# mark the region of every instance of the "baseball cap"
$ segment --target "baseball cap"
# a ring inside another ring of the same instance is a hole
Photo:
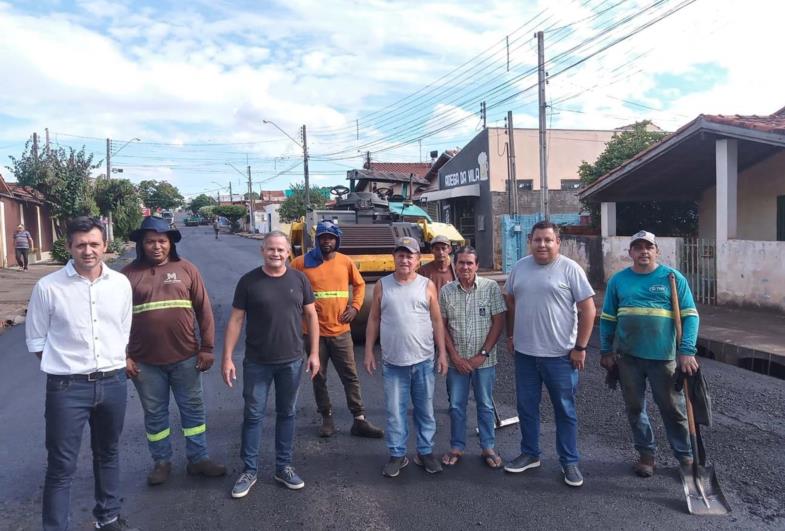
[[[431,247],[432,245],[440,243],[445,244],[449,246],[451,245],[451,242],[449,238],[443,235],[437,235],[437,236],[433,238],[430,242]]]
[[[643,240],[648,242],[656,246],[657,244],[654,234],[645,230],[641,230],[632,236],[630,241],[630,245],[632,245],[639,240]]]
[[[420,245],[418,240],[412,237],[402,237],[395,240],[395,251],[401,248],[405,249],[412,253],[420,253]]]

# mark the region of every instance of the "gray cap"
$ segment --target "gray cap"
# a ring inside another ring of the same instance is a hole
[[[440,243],[445,244],[449,246],[451,245],[451,241],[450,240],[447,236],[441,235],[437,235],[437,236],[433,238],[430,242],[431,247],[432,245]]]
[[[643,230],[641,230],[632,236],[630,242],[630,247],[637,241],[641,240],[646,241],[656,246],[657,244],[655,236],[653,233]]]
[[[405,236],[407,237],[402,237],[395,240],[395,251],[401,248],[405,249],[412,253],[420,253],[420,246],[419,242],[416,238]]]

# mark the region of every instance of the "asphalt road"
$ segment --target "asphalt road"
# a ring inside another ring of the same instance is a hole
[[[543,396],[542,468],[514,476],[483,466],[476,437],[470,435],[468,453],[459,465],[432,477],[412,464],[396,479],[383,478],[380,472],[387,455],[384,441],[357,439],[348,434],[351,421],[337,376],[330,372],[330,386],[340,432],[329,440],[317,438],[318,421],[311,388],[304,375],[298,407],[295,466],[307,485],[302,491],[289,491],[273,482],[273,417],[264,428],[260,480],[245,499],[232,500],[228,493],[241,468],[239,453],[242,400],[240,388],[226,389],[215,366],[204,378],[211,456],[229,465],[229,476],[215,480],[186,476],[182,437],[175,437],[174,475],[166,485],[150,488],[144,482],[150,466],[138,396],[129,383],[129,402],[121,451],[124,516],[144,530],[301,529],[465,529],[469,528],[592,529],[785,529],[785,460],[783,456],[785,387],[782,381],[703,359],[703,364],[713,392],[716,426],[705,432],[707,451],[734,511],[730,516],[714,518],[688,516],[681,484],[657,420],[660,448],[657,473],[652,479],[636,478],[630,468],[634,457],[620,394],[605,389],[595,347],[582,378],[579,401],[579,441],[585,485],[577,490],[563,484],[554,449],[554,428],[548,396]],[[43,405],[45,380],[34,357],[26,352],[23,327],[17,327],[0,337],[0,529],[38,529],[45,464]],[[177,250],[201,268],[215,310],[220,346],[235,284],[242,274],[260,264],[259,242],[228,235],[215,242],[211,227],[181,228],[184,237]],[[92,476],[89,438],[85,437],[71,497],[74,529],[91,528]],[[509,355],[501,353],[496,398],[502,417],[514,415],[512,365]],[[369,419],[384,424],[381,377],[362,373],[361,378]],[[437,452],[448,450],[449,428],[444,378],[437,377]],[[497,447],[506,460],[518,454],[519,434],[517,426],[498,430]],[[179,433],[179,422],[173,405],[173,433]],[[235,362],[242,360],[242,348],[237,348]],[[470,412],[470,430],[475,428],[474,415]]]

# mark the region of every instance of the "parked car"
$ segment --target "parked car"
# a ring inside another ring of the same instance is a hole
[[[203,219],[201,216],[197,215],[190,215],[192,216],[187,216],[184,220],[185,227],[186,226],[197,226],[201,224]]]

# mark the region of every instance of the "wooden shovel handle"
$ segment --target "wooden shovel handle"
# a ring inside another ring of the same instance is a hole
[[[671,292],[671,298],[673,315],[676,334],[676,348],[678,354],[678,349],[681,342],[682,334],[682,326],[676,279],[674,274],[670,272],[669,277]],[[685,376],[683,387],[686,405],[688,421],[689,432],[692,436],[696,434],[696,429],[692,404],[690,398],[688,383]],[[677,362],[677,372],[679,369]]]

